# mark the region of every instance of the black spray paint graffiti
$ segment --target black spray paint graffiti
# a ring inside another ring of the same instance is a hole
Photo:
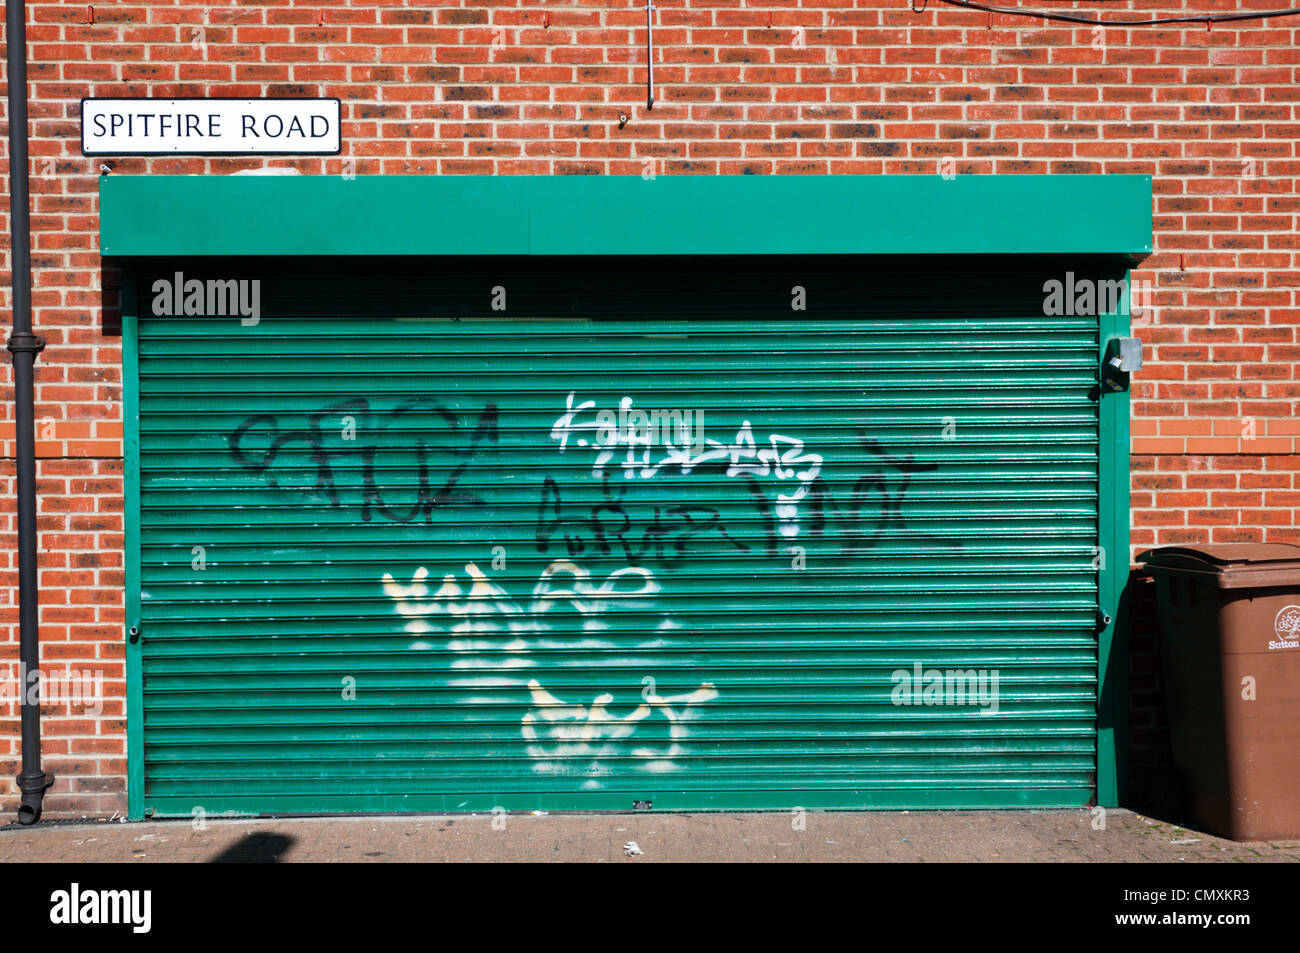
[[[270,469],[282,452],[306,450],[315,479],[314,491],[326,497],[335,509],[344,505],[335,466],[354,466],[360,461],[361,518],[368,523],[374,513],[390,521],[408,523],[420,516],[430,523],[435,508],[453,505],[485,506],[478,494],[457,487],[468,466],[486,443],[498,443],[496,404],[487,403],[472,428],[460,425],[460,416],[434,399],[416,398],[402,402],[382,417],[372,412],[366,398],[354,398],[326,406],[311,414],[306,429],[281,430],[276,416],[265,414],[250,416],[228,437],[230,451],[242,466],[263,476],[271,487],[279,487]],[[376,464],[382,450],[414,454],[414,485],[404,491],[407,498],[399,504],[386,499],[383,483],[376,478]],[[354,418],[353,431],[367,435],[364,439],[342,440],[322,427],[322,421]],[[383,437],[398,430],[388,442]]]
[[[706,506],[654,507],[650,519],[634,519],[629,509],[626,484],[615,496],[608,475],[602,480],[602,500],[594,505],[565,505],[559,485],[549,475],[543,484],[536,525],[537,550],[546,554],[558,534],[570,555],[622,553],[629,565],[643,565],[652,560],[670,568],[683,562],[708,533],[715,533],[737,550],[750,551],[752,546],[729,533],[719,510]],[[914,455],[892,456],[874,439],[860,437],[860,445],[877,460],[871,465],[878,468],[855,479],[842,506],[823,474],[811,481],[809,536],[813,539],[828,538],[832,524],[842,540],[841,554],[862,553],[876,548],[884,538],[910,537],[960,552],[961,542],[925,532],[907,524],[902,507],[913,475],[938,471],[936,463],[916,463]],[[742,473],[766,555],[775,556],[789,547],[792,541],[781,534],[774,506],[762,481]]]
[[[634,519],[625,505],[626,484],[614,495],[608,474],[602,481],[602,503],[565,507],[559,485],[552,476],[545,477],[538,509],[536,535],[538,552],[547,553],[553,538],[559,533],[571,557],[589,552],[604,555],[621,552],[629,565],[642,565],[651,559],[667,567],[677,566],[689,555],[694,539],[715,531],[737,549],[748,550],[749,546],[729,536],[716,509],[701,505],[653,506],[653,516],[648,519]]]
[[[907,525],[901,507],[914,474],[937,472],[937,463],[917,463],[913,454],[897,457],[891,455],[875,440],[860,435],[859,442],[864,449],[877,458],[881,471],[864,474],[856,480],[843,507],[838,504],[824,479],[818,478],[811,489],[811,536],[820,537],[831,519],[841,526],[844,539],[843,553],[864,552],[874,549],[883,537],[905,535],[959,551],[963,548],[959,541],[930,534]]]
[[[313,491],[337,509],[350,504],[352,494],[358,494],[363,522],[378,517],[397,523],[432,522],[434,509],[447,506],[486,506],[484,498],[458,485],[475,457],[489,444],[498,443],[498,413],[495,403],[488,403],[473,422],[430,397],[406,400],[384,415],[375,413],[366,398],[353,398],[325,406],[310,415],[305,429],[281,429],[276,415],[261,414],[248,417],[228,438],[230,450],[240,465],[262,476],[270,487],[279,488],[272,468],[283,453],[305,452]],[[718,508],[693,504],[637,507],[628,497],[626,484],[613,491],[608,474],[601,482],[601,498],[596,504],[565,502],[560,484],[550,474],[544,478],[537,510],[535,533],[538,552],[545,554],[559,541],[570,555],[616,555],[635,566],[652,562],[671,568],[703,550],[751,551],[751,545],[727,527]],[[886,538],[908,536],[960,551],[961,544],[907,525],[902,506],[913,475],[937,471],[936,463],[916,463],[914,455],[892,456],[877,441],[863,436],[859,444],[875,458],[874,470],[855,479],[842,504],[824,473],[812,480],[809,497],[811,539],[828,538],[833,527],[843,541],[842,554],[868,552]],[[748,474],[741,474],[767,556],[775,556],[792,542],[782,536],[774,506],[763,483]],[[401,490],[404,499],[394,501],[395,489],[378,475],[392,453],[408,454],[415,481]],[[364,439],[345,441],[323,423],[353,418]],[[359,468],[359,487],[340,486],[339,471]]]

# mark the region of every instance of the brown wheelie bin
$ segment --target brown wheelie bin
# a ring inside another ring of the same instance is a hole
[[[1300,546],[1285,544],[1213,544],[1199,547],[1169,547],[1143,552],[1138,558],[1156,582],[1161,634],[1161,649],[1175,765],[1184,789],[1189,820],[1212,833],[1240,841],[1300,837]]]

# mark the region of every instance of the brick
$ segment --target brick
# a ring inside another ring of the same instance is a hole
[[[1135,454],[1182,454],[1186,448],[1184,438],[1168,438],[1134,437],[1131,441],[1131,452]]]
[[[1187,453],[1229,454],[1236,453],[1242,448],[1240,439],[1220,437],[1196,437],[1187,439]]]

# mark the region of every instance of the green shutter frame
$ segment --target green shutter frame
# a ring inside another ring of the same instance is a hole
[[[127,650],[131,814],[630,809],[641,801],[666,810],[1081,806],[1122,796],[1122,581],[1127,562],[1127,395],[1097,386],[1106,340],[1127,331],[1127,302],[1103,317],[1043,315],[1043,281],[1063,277],[1124,278],[1120,256],[840,256],[363,258],[150,258],[168,244],[154,235],[125,264],[123,333],[127,441],[127,617],[142,635]],[[572,391],[589,426],[597,409],[703,410],[706,436],[736,451],[683,470],[680,456],[624,477],[625,447],[597,473],[589,430],[555,431]],[[253,328],[228,315],[153,316],[152,281],[174,275],[262,280],[262,321]],[[895,705],[900,671],[998,671],[998,713],[973,705]],[[791,309],[795,286],[804,289],[807,310]],[[505,288],[506,310],[491,309],[495,288]]]

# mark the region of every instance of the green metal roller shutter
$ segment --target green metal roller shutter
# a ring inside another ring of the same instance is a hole
[[[1059,806],[1087,804],[1096,791],[1099,483],[1098,318],[1043,316],[1043,281],[1066,271],[1055,261],[786,259],[501,259],[441,265],[194,262],[137,273],[144,807],[156,813],[403,810],[626,809],[643,800],[657,809]],[[262,318],[152,316],[153,281],[181,270],[187,277],[259,277]],[[631,445],[638,410],[703,412],[701,446]]]

